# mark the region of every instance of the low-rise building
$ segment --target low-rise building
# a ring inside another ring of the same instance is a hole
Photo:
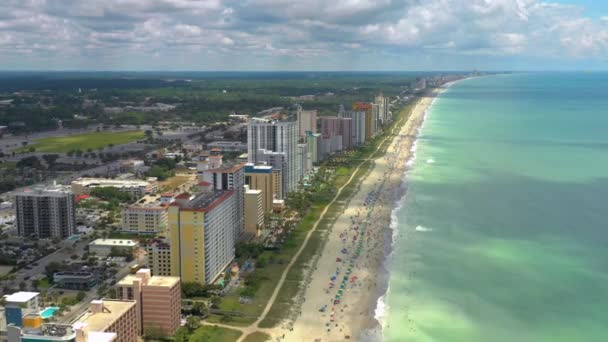
[[[239,141],[214,141],[207,144],[207,149],[218,148],[220,149],[224,152],[246,152],[247,150],[247,144]]]
[[[121,253],[133,253],[138,244],[136,241],[127,239],[98,239],[89,243],[89,252],[94,253],[98,256],[102,257],[106,257],[110,255],[114,251]]]
[[[160,196],[151,196],[145,196],[134,204],[123,208],[122,213],[122,224],[121,231],[126,232],[140,234],[157,234],[166,230],[168,221],[167,206],[162,204]]]
[[[9,295],[5,295],[4,298],[5,303],[4,306],[6,325],[12,324],[19,327],[23,326],[23,317],[29,314],[39,313],[39,292],[34,292],[21,291]]]
[[[123,192],[131,194],[133,197],[138,198],[146,194],[151,194],[156,193],[158,186],[156,181],[130,180],[109,179],[103,178],[79,178],[71,183],[72,191],[75,195],[89,194],[91,189],[98,187],[113,187]]]
[[[59,288],[77,290],[89,290],[96,285],[96,277],[92,273],[88,272],[57,272],[53,274],[53,283]]]

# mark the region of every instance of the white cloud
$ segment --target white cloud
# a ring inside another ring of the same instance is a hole
[[[455,56],[478,55],[494,56],[547,57],[567,59],[593,58],[605,60],[608,50],[608,16],[593,19],[585,16],[581,7],[541,0],[306,0],[97,0],[6,0],[0,3],[0,61],[4,65],[11,61],[27,62],[19,58],[26,53],[37,56],[35,62],[46,59],[58,62],[81,59],[90,63],[102,62],[90,58],[93,54],[111,55],[128,60],[137,60],[138,54],[150,52],[158,56],[157,61],[170,61],[174,56],[198,54],[195,59],[204,63],[205,57],[242,56],[268,62],[270,57],[293,58],[294,62],[314,64],[315,58],[341,60],[347,52],[402,55],[438,54]]]

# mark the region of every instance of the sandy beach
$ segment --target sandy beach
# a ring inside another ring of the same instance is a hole
[[[419,128],[424,120],[426,111],[439,91],[435,91],[432,95],[420,99],[407,121],[402,127],[389,146],[386,154],[375,159],[373,167],[361,183],[359,189],[353,197],[344,213],[334,223],[316,267],[312,272],[309,284],[305,290],[304,301],[296,321],[286,321],[271,335],[283,337],[285,341],[342,341],[346,339],[357,340],[364,338],[363,333],[370,339],[380,334],[380,327],[375,318],[375,311],[377,300],[385,291],[387,274],[383,267],[392,234],[390,226],[392,212],[398,199],[404,195],[403,178]]]

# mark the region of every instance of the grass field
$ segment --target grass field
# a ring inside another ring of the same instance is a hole
[[[191,342],[233,342],[237,340],[242,334],[241,332],[235,330],[223,328],[215,326],[202,326],[193,332],[188,341]]]
[[[269,335],[262,332],[254,332],[246,337],[244,340],[244,342],[265,342],[270,341],[272,340],[270,336]]]
[[[64,153],[72,150],[79,149],[85,152],[89,149],[95,150],[106,147],[110,144],[117,145],[123,144],[143,139],[145,135],[143,131],[123,131],[121,132],[94,132],[62,136],[37,139],[31,144],[19,149],[19,151],[27,150],[31,147],[35,147],[37,152],[53,152]]]

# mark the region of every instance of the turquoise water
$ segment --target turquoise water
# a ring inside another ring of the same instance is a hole
[[[48,307],[41,311],[40,314],[41,318],[45,319],[53,316],[55,312],[59,310],[59,307]]]
[[[417,158],[409,175],[408,193],[398,214],[399,230],[395,242],[387,300],[388,307],[384,335],[386,341],[608,341],[608,74],[563,73],[559,74],[522,74],[479,78],[460,82],[441,95],[432,108],[418,140]]]

